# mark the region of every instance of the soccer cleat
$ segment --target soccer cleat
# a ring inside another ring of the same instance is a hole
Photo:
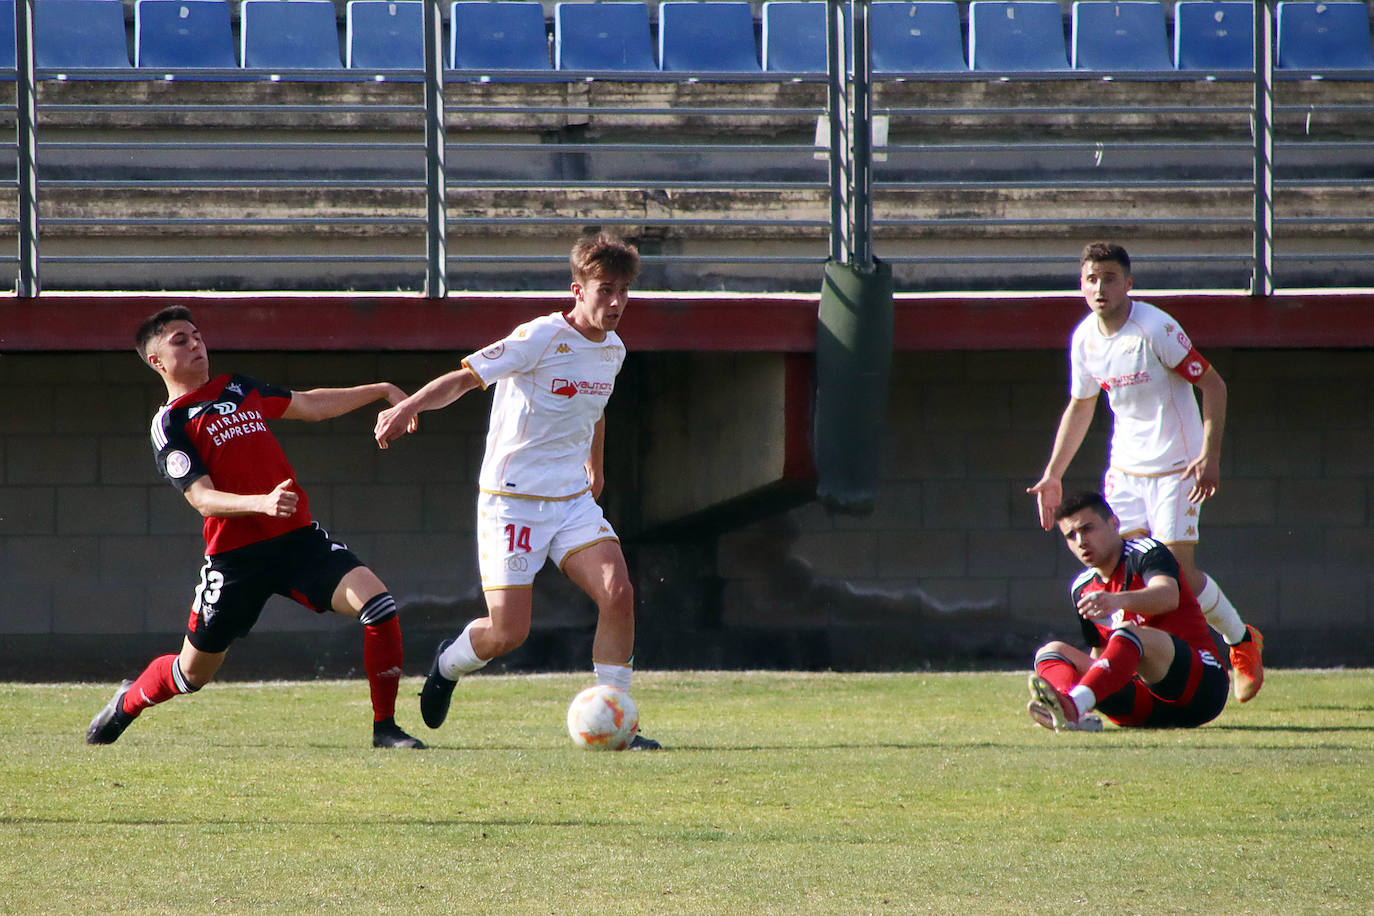
[[[135,718],[123,711],[122,702],[124,697],[133,684],[133,680],[124,680],[111,700],[95,716],[88,727],[86,738],[87,744],[113,744]]]
[[[394,718],[390,718],[374,722],[373,735],[373,746],[380,748],[401,748],[424,749],[426,745],[420,740],[408,734],[396,724]]]
[[[636,733],[632,741],[626,749],[633,751],[654,751],[662,749],[661,743],[653,739],[648,738],[641,734]]]
[[[1027,681],[1032,696],[1027,705],[1027,712],[1036,724],[1055,731],[1079,731],[1100,732],[1104,726],[1100,717],[1094,714],[1079,715],[1077,706],[1071,698],[1061,693],[1040,675],[1032,673]]]
[[[431,729],[438,729],[446,719],[456,681],[447,679],[440,673],[439,660],[444,650],[455,641],[450,639],[441,642],[437,647],[431,668],[420,693],[420,707],[423,721]]]
[[[1251,624],[1246,626],[1250,639],[1229,647],[1229,657],[1232,668],[1232,683],[1234,695],[1239,702],[1245,703],[1252,699],[1260,690],[1264,680],[1264,674],[1262,662],[1263,638],[1259,630]]]

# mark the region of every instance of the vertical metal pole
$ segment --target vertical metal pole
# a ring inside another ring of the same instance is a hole
[[[1267,296],[1274,293],[1274,251],[1273,98],[1274,34],[1273,0],[1261,0],[1254,4],[1254,42],[1255,64],[1252,111],[1254,156],[1253,175],[1254,191],[1253,259],[1251,294]]]
[[[854,265],[863,271],[872,271],[873,265],[872,238],[872,101],[870,43],[870,0],[851,0],[852,55],[850,95],[851,188],[849,231]]]
[[[426,170],[426,269],[424,295],[430,298],[445,298],[449,292],[447,267],[446,220],[446,146],[444,114],[443,55],[441,0],[425,0],[423,10],[425,80],[424,87]]]
[[[34,298],[40,294],[36,110],[36,91],[33,46],[33,0],[16,0],[14,7],[16,70],[16,101],[18,188],[18,273],[16,281],[16,295],[22,298]]]
[[[851,165],[848,121],[850,110],[847,94],[848,85],[845,72],[844,39],[844,0],[828,0],[827,52],[829,143],[829,176],[831,203],[830,260],[840,263],[848,263],[851,249],[849,234],[849,193]]]

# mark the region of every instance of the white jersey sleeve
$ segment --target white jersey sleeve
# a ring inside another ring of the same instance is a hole
[[[612,332],[602,341],[587,340],[558,312],[520,325],[507,338],[468,356],[462,363],[476,374],[484,388],[496,385],[479,485],[484,492],[539,499],[565,499],[583,492],[589,485],[586,468],[597,422],[601,419],[626,351],[618,336]]]

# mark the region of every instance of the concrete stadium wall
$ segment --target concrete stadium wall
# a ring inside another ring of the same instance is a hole
[[[643,440],[654,432],[638,419],[656,414],[642,380],[681,360],[673,353],[633,353],[611,412],[609,515],[625,536],[640,605],[639,663],[646,667],[772,666],[862,668],[1021,664],[1046,634],[1074,632],[1065,596],[1076,565],[1055,537],[1037,529],[1024,488],[1038,476],[1065,393],[1062,352],[908,352],[897,356],[882,498],[871,518],[831,517],[812,503],[721,534],[699,529],[656,538],[636,537]],[[132,674],[150,655],[177,647],[200,563],[199,519],[154,470],[145,430],[163,392],[156,377],[125,353],[36,353],[0,355],[0,582],[0,659],[9,677],[108,680]],[[1374,553],[1374,495],[1367,470],[1374,464],[1374,352],[1235,350],[1208,351],[1231,386],[1222,493],[1205,510],[1200,562],[1216,575],[1247,619],[1264,629],[1273,664],[1374,664],[1370,558]],[[371,410],[322,424],[276,423],[319,518],[377,570],[401,601],[411,673],[426,665],[433,641],[480,612],[472,533],[473,497],[489,400],[478,394],[425,418],[421,434],[382,454],[370,443]],[[273,599],[254,634],[235,647],[223,676],[228,678],[358,673],[360,657],[357,625]],[[214,364],[302,388],[386,378],[411,388],[454,364],[453,354],[218,354]],[[558,574],[546,570],[537,584],[535,634],[507,667],[580,669],[588,658],[593,610]],[[1106,422],[1101,416],[1072,471],[1073,484],[1093,485],[1103,462]],[[712,454],[711,429],[701,431],[703,461]]]

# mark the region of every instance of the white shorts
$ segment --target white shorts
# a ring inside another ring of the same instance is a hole
[[[589,491],[567,500],[539,500],[479,492],[477,508],[477,528],[479,571],[483,589],[529,587],[547,559],[561,568],[568,555],[599,542],[619,539]]]
[[[1164,543],[1196,543],[1199,537],[1200,506],[1187,500],[1194,479],[1179,473],[1157,476],[1137,475],[1110,468],[1105,475],[1103,495],[1120,521],[1121,535],[1128,537],[1146,534]]]

